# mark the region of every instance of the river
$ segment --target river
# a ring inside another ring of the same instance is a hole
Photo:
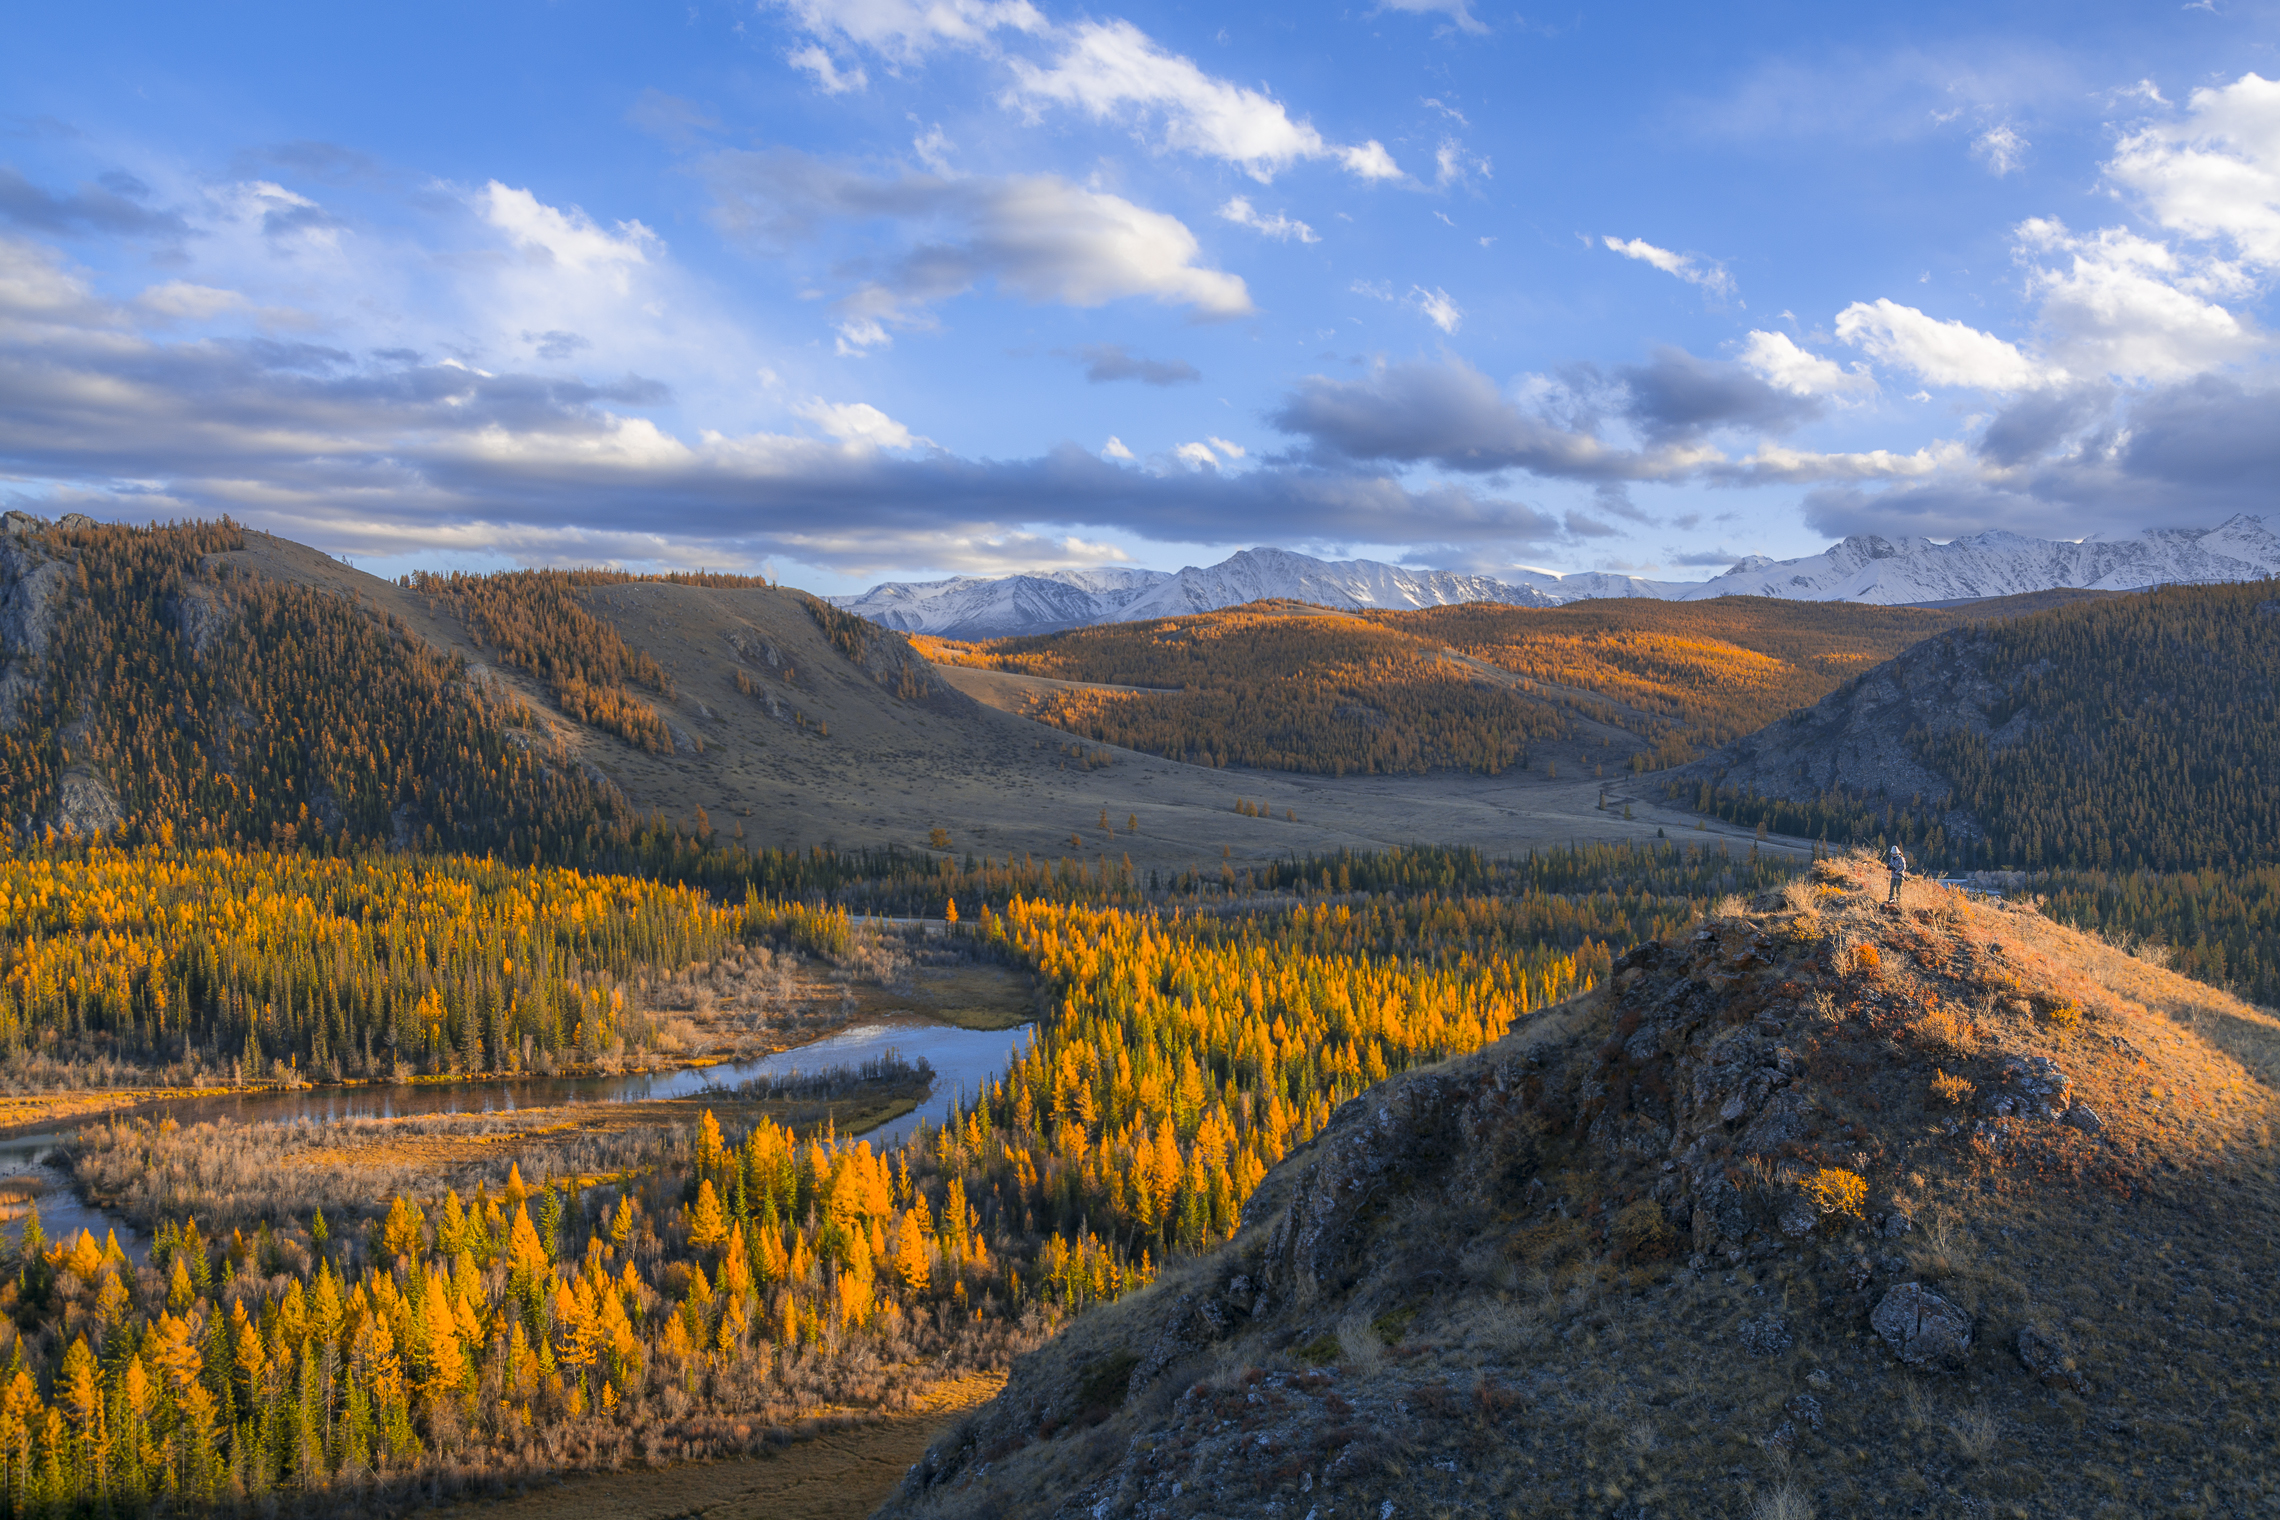
[[[877,1150],[898,1145],[924,1121],[941,1122],[955,1102],[970,1101],[985,1083],[1002,1074],[1028,1043],[1035,1026],[980,1032],[916,1020],[860,1022],[825,1038],[756,1059],[664,1072],[573,1078],[530,1078],[484,1082],[385,1084],[229,1094],[154,1102],[118,1112],[140,1117],[170,1116],[185,1125],[225,1118],[242,1123],[326,1123],[345,1119],[485,1112],[688,1097],[713,1086],[730,1087],[753,1078],[854,1066],[892,1051],[909,1061],[925,1060],[934,1068],[934,1084],[917,1109],[862,1133]],[[61,1145],[87,1121],[0,1139],[0,1182],[27,1176],[35,1185],[43,1227],[52,1242],[90,1229],[99,1241],[112,1229],[132,1258],[142,1259],[148,1244],[127,1222],[79,1200],[59,1164]]]

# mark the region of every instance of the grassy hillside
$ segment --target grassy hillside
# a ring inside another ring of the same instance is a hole
[[[1292,603],[1265,603],[1195,616],[969,644],[919,639],[921,649],[941,661],[1073,682],[1158,688],[1156,692],[1053,691],[1037,696],[1029,715],[1102,742],[1212,765],[1236,764],[1333,775],[1410,773],[1441,769],[1493,774],[1528,764],[1531,747],[1577,734],[1579,720],[1624,732],[1622,755],[1636,770],[1675,764],[1823,696],[1845,679],[1956,622],[1959,614],[1728,597],[1712,602],[1594,601],[1551,610],[1475,605],[1407,612],[1339,613]]]

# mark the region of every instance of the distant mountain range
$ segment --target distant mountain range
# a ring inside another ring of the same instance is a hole
[[[1480,602],[1542,607],[1595,598],[1628,597],[1685,600],[1740,595],[1901,605],[1947,604],[2067,587],[2125,591],[2158,584],[2234,582],[2280,573],[2280,536],[2266,517],[2238,515],[2213,528],[2154,528],[2130,538],[2054,542],[1996,530],[1939,545],[1928,539],[1853,535],[1818,555],[1779,562],[1753,555],[1706,582],[1669,582],[1600,573],[1517,572],[1504,579],[1358,560],[1333,562],[1270,547],[1241,551],[1216,566],[1167,571],[1109,568],[1004,577],[885,583],[832,602],[891,629],[949,637],[988,638],[1199,613],[1262,599],[1287,598],[1342,609],[1403,609]]]

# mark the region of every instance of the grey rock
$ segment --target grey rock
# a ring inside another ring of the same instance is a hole
[[[2088,1134],[2095,1135],[2101,1132],[2105,1126],[2103,1119],[2095,1110],[2084,1104],[2077,1102],[2068,1107],[2061,1117],[2061,1122]]]
[[[1776,1222],[1783,1234],[1792,1238],[1802,1238],[1812,1233],[1821,1218],[1819,1212],[1809,1200],[1801,1196],[1794,1196],[1784,1201]]]
[[[2002,1066],[2003,1092],[1994,1105],[1998,1113],[2014,1112],[2041,1119],[2053,1118],[2067,1107],[2066,1093],[2072,1081],[2051,1058],[2044,1056],[2009,1057]]]
[[[1903,1363],[1922,1370],[1956,1370],[1966,1362],[1973,1338],[1972,1317],[1960,1307],[1912,1282],[1893,1288],[1871,1314],[1871,1326]]]
[[[104,781],[90,773],[74,770],[61,779],[53,815],[54,826],[65,835],[85,837],[108,833],[118,828],[124,820],[124,814],[114,794]]]
[[[1817,1433],[1823,1429],[1824,1416],[1822,1402],[1812,1394],[1801,1393],[1791,1397],[1784,1405],[1785,1412],[1797,1423]]]
[[[1912,1218],[1904,1212],[1895,1210],[1885,1216],[1882,1232],[1886,1238],[1896,1239],[1911,1232],[1913,1228]]]

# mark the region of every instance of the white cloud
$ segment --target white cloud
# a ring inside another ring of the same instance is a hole
[[[178,280],[151,287],[137,297],[137,305],[151,315],[163,319],[194,321],[208,321],[225,312],[244,309],[251,304],[242,293]]]
[[[1187,464],[1198,468],[1218,466],[1218,458],[1207,444],[1197,442],[1179,444],[1173,451],[1176,458]]]
[[[1693,254],[1682,254],[1655,246],[1642,239],[1623,240],[1612,236],[1603,236],[1602,241],[1606,248],[1724,297],[1734,296],[1736,286],[1722,264],[1706,261]]]
[[[1239,445],[1214,435],[1207,435],[1208,442],[1223,456],[1232,460],[1238,460],[1247,456],[1247,450]]]
[[[1940,441],[1905,455],[1882,449],[1854,452],[1826,453],[1793,449],[1762,441],[1754,452],[1718,473],[1754,484],[1919,479],[1945,470],[1969,474],[1975,467],[1967,450],[1961,444]]]
[[[1972,144],[1972,153],[1984,163],[1992,173],[1999,177],[2007,175],[2022,167],[2030,144],[2007,122],[1984,131]]]
[[[880,449],[907,449],[918,446],[932,446],[932,440],[912,434],[906,426],[866,402],[830,403],[819,397],[792,408],[795,413],[835,440],[856,447]]]
[[[1461,324],[1464,312],[1445,291],[1437,287],[1429,292],[1423,286],[1414,286],[1407,302],[1421,311],[1445,334],[1454,334]]]
[[[787,54],[787,62],[814,76],[820,89],[829,96],[867,88],[868,78],[862,67],[856,66],[842,72],[828,52],[818,45],[811,44]]]
[[[1878,386],[1865,365],[1858,362],[1849,370],[1830,359],[1802,350],[1785,334],[1760,330],[1752,330],[1739,361],[1773,386],[1798,396],[1824,396],[1842,399],[1864,398],[1876,393]]]
[[[1279,240],[1296,239],[1306,244],[1319,241],[1318,236],[1308,224],[1290,217],[1279,211],[1269,215],[1258,213],[1246,197],[1234,196],[1219,208],[1217,215],[1222,219]]]
[[[1135,458],[1133,452],[1118,437],[1111,435],[1101,451],[1105,457],[1129,461]]]
[[[913,140],[914,151],[927,168],[938,176],[950,177],[953,172],[948,156],[955,146],[937,122],[926,132]]]
[[[1335,155],[1341,164],[1350,172],[1364,179],[1379,180],[1394,180],[1402,177],[1402,172],[1388,151],[1376,140],[1372,139],[1357,147],[1337,148]]]
[[[2019,227],[2019,249],[2024,257],[2059,255],[2064,262],[2053,265],[2030,264],[2029,289],[2041,298],[2040,319],[2049,347],[2077,373],[2104,373],[2127,380],[2175,380],[2250,356],[2261,338],[2224,307],[2207,298],[2213,294],[2247,295],[2252,288],[2234,265],[2184,259],[2167,246],[2116,228],[2078,236],[2054,219],[2031,219]]]
[[[2153,126],[2123,138],[2106,170],[2110,180],[2136,193],[2164,227],[2193,238],[2229,241],[2242,258],[2267,270],[2280,269],[2280,83],[2249,72],[2230,85],[2193,91],[2184,121]]]
[[[1017,81],[1006,97],[1034,114],[1046,103],[1076,107],[1098,121],[1132,116],[1161,118],[1164,147],[1234,163],[1263,184],[1296,162],[1333,158],[1363,178],[1396,178],[1400,172],[1382,146],[1373,140],[1357,148],[1332,145],[1305,120],[1293,120],[1283,105],[1266,94],[1209,75],[1189,59],[1166,51],[1131,23],[1120,21],[1083,23],[1055,34],[1061,50],[1049,67],[1018,58],[1008,60]]]
[[[1438,14],[1446,16],[1455,29],[1474,34],[1484,34],[1490,29],[1471,14],[1470,0],[1382,0],[1378,9],[1417,14]]]
[[[999,30],[1033,33],[1048,29],[1044,17],[1026,0],[787,0],[786,6],[809,33],[871,48],[899,60],[910,60],[943,43],[970,47],[983,45]]]
[[[1957,321],[1935,319],[1918,310],[1881,298],[1873,304],[1856,302],[1837,315],[1836,336],[1867,351],[1873,357],[1909,370],[1930,384],[2010,391],[2030,389],[2065,380],[2065,371],[2036,363],[2011,343]]]
[[[540,202],[530,190],[509,188],[494,179],[474,199],[476,210],[488,223],[509,236],[526,262],[599,277],[621,293],[629,287],[631,271],[647,264],[664,249],[656,234],[638,221],[617,222],[615,232],[602,228],[576,206],[565,210]]]
[[[877,180],[795,153],[723,153],[709,163],[721,201],[718,218],[727,228],[778,245],[810,234],[822,218],[902,223],[910,250],[838,302],[841,353],[861,352],[891,342],[891,330],[932,326],[931,307],[985,282],[1035,303],[1090,307],[1141,296],[1213,319],[1248,315],[1254,308],[1240,276],[1200,266],[1198,240],[1178,218],[1049,176],[950,179],[918,173]]]
[[[1468,180],[1476,173],[1483,178],[1492,177],[1491,161],[1485,157],[1468,155],[1462,143],[1453,138],[1443,138],[1436,149],[1436,184],[1442,186]]]

